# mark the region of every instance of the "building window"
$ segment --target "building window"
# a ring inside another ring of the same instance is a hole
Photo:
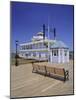
[[[56,56],[56,51],[54,51],[54,56]]]
[[[52,56],[58,56],[58,50],[52,50]]]
[[[65,50],[64,53],[65,56],[67,56],[67,50]]]

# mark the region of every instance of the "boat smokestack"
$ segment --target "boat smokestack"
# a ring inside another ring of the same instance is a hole
[[[56,28],[54,28],[54,40],[56,40]]]
[[[43,38],[45,41],[45,24],[43,24]]]

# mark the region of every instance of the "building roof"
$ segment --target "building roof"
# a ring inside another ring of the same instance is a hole
[[[65,43],[61,41],[57,41],[57,39],[55,43],[54,41],[54,44],[50,47],[53,48],[68,48],[66,44],[65,46]]]

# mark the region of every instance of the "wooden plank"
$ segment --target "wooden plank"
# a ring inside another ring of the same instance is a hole
[[[55,74],[61,75],[64,76],[64,69],[62,68],[55,68]]]
[[[54,73],[54,69],[55,68],[46,66],[46,68],[47,72],[52,73]]]

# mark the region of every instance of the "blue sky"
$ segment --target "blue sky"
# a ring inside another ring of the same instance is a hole
[[[36,34],[36,33],[41,31],[42,30],[42,26],[44,23],[47,29],[48,23],[48,15],[49,17],[49,24],[50,28],[54,28],[55,26],[56,30],[56,38],[57,40],[61,40],[71,49],[69,50],[73,50],[73,6],[71,5],[64,5],[48,4],[33,3],[19,2],[11,2],[11,42],[12,48],[11,48],[13,52],[15,49],[15,40],[18,40],[20,44],[21,43],[30,41],[34,34],[35,36]],[[50,39],[54,39],[53,33],[50,33]],[[47,30],[46,32],[46,37],[47,35]]]

